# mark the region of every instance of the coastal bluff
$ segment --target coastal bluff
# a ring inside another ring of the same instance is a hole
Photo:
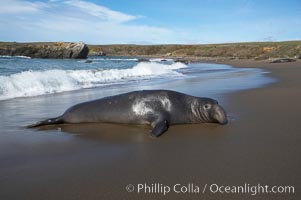
[[[241,59],[248,59],[263,60],[281,58],[301,59],[301,41],[294,41],[268,42],[249,42],[235,43],[213,44],[176,44],[154,45],[133,45],[129,44],[101,45],[89,45],[90,55],[124,56],[156,57],[171,58],[184,58],[190,60],[218,60]]]
[[[19,43],[12,42],[8,43],[0,43],[0,55],[5,56],[25,56],[33,58],[44,58],[67,59],[83,59],[87,58],[89,51],[89,47],[85,44],[81,42],[77,43],[66,42],[32,43]]]

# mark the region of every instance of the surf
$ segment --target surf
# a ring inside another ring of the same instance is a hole
[[[130,81],[159,78],[166,77],[183,76],[183,74],[177,71],[178,69],[187,68],[187,65],[180,63],[174,63],[170,65],[152,62],[149,63],[141,62],[130,68],[124,69],[105,69],[105,68],[81,70],[68,70],[60,69],[38,70],[39,71],[32,70],[24,71],[6,76],[0,76],[0,100],[21,97],[28,97],[76,90],[87,88],[97,87],[110,84],[119,83],[126,83]]]

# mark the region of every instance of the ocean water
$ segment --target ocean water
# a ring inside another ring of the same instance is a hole
[[[235,91],[259,87],[272,81],[264,75],[266,72],[260,69],[234,68],[228,65],[218,64],[195,63],[186,65],[186,64],[175,62],[171,59],[164,60],[158,59],[151,59],[150,62],[138,62],[138,58],[126,57],[89,57],[89,63],[84,60],[56,59],[33,59],[21,56],[14,57],[8,56],[0,56],[0,101],[24,97],[30,98],[35,96],[56,94],[65,92],[76,91],[83,91],[86,89],[101,89],[105,90],[125,87],[134,89],[171,89],[181,91],[185,91],[184,85],[197,88],[203,96],[214,96]]]

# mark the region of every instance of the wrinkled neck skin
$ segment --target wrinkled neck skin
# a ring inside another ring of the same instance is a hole
[[[191,109],[192,115],[191,120],[195,123],[200,123],[213,122],[213,121],[210,117],[207,111],[203,110],[203,105],[199,100],[195,99],[193,99],[191,105]]]

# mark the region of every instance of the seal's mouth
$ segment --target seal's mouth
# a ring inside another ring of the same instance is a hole
[[[213,107],[214,112],[213,113],[213,118],[220,124],[224,125],[228,123],[228,121],[227,116],[225,111],[220,105],[216,104]]]

